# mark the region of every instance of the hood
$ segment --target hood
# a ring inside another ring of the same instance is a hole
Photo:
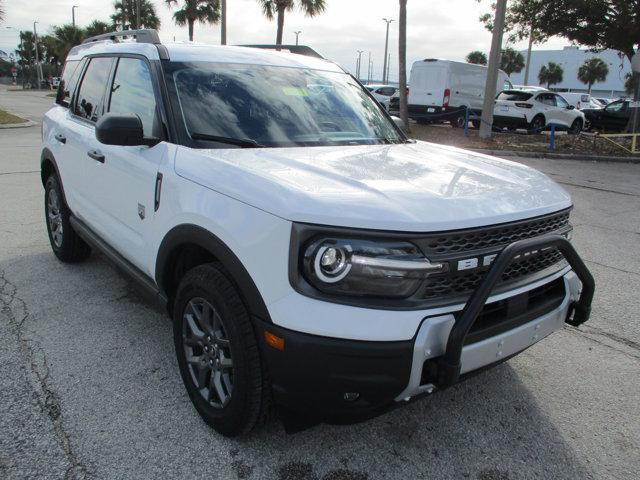
[[[201,185],[288,220],[309,223],[357,228],[420,232],[458,229],[513,221],[553,212],[571,206],[571,200],[566,192],[542,173],[520,164],[456,148],[422,142],[395,145],[236,149],[194,149],[179,147],[176,156],[175,167],[177,174]]]

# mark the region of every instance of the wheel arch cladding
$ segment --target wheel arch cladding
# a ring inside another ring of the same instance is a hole
[[[66,205],[66,197],[64,187],[55,158],[53,154],[48,148],[44,148],[41,154],[40,166],[41,168],[41,179],[43,187],[46,185],[46,181],[53,172],[57,176],[63,199]]]
[[[169,313],[173,307],[173,302],[179,282],[186,270],[181,271],[178,279],[175,271],[180,268],[180,262],[184,261],[185,255],[198,258],[189,265],[187,270],[201,264],[216,261],[220,263],[238,289],[242,298],[251,314],[267,322],[271,322],[269,314],[263,299],[250,275],[242,263],[229,247],[216,236],[204,228],[191,224],[183,224],[175,227],[166,234],[161,243],[156,260],[156,282],[161,291],[167,296]]]

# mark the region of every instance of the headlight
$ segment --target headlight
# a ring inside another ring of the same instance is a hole
[[[321,238],[309,243],[304,250],[301,268],[304,278],[313,286],[324,293],[355,296],[376,296],[388,298],[403,298],[412,295],[424,279],[430,274],[444,272],[447,268],[447,264],[430,262],[414,244],[401,241],[384,241],[357,239]]]

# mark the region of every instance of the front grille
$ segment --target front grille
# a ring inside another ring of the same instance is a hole
[[[423,249],[429,258],[435,255],[443,255],[482,249],[495,246],[503,247],[518,240],[539,236],[544,234],[558,231],[569,226],[569,211],[530,221],[483,229],[477,229],[459,233],[454,232],[447,234],[434,236],[426,239]]]
[[[471,293],[480,283],[486,272],[486,270],[468,273],[460,272],[453,275],[448,274],[436,275],[431,276],[420,295],[420,298],[427,299],[435,299],[449,296],[454,297],[462,297]],[[564,267],[567,263],[563,259],[562,255],[556,248],[523,260],[514,262],[505,270],[500,284],[503,288],[509,282],[521,279],[527,275],[540,272],[556,264],[559,269]]]
[[[553,233],[566,234],[571,228],[569,221],[569,210],[529,220],[489,227],[429,235],[416,240],[429,260],[448,263],[449,271],[442,274],[431,275],[417,291],[415,297],[419,299],[441,304],[465,301],[479,285],[490,266],[483,266],[466,270],[458,270],[458,261],[465,259],[477,259],[479,265],[483,265],[484,256],[498,253],[505,247],[515,241]],[[567,265],[560,251],[554,248],[549,248],[522,256],[513,260],[504,273],[501,280],[496,287],[496,292],[516,287],[560,270]]]

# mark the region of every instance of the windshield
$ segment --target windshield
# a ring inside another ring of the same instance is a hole
[[[187,132],[199,144],[210,148],[212,142],[254,147],[273,147],[396,143],[404,141],[395,127],[361,86],[347,74],[298,68],[195,62],[193,63],[173,63],[170,72],[173,79]]]

